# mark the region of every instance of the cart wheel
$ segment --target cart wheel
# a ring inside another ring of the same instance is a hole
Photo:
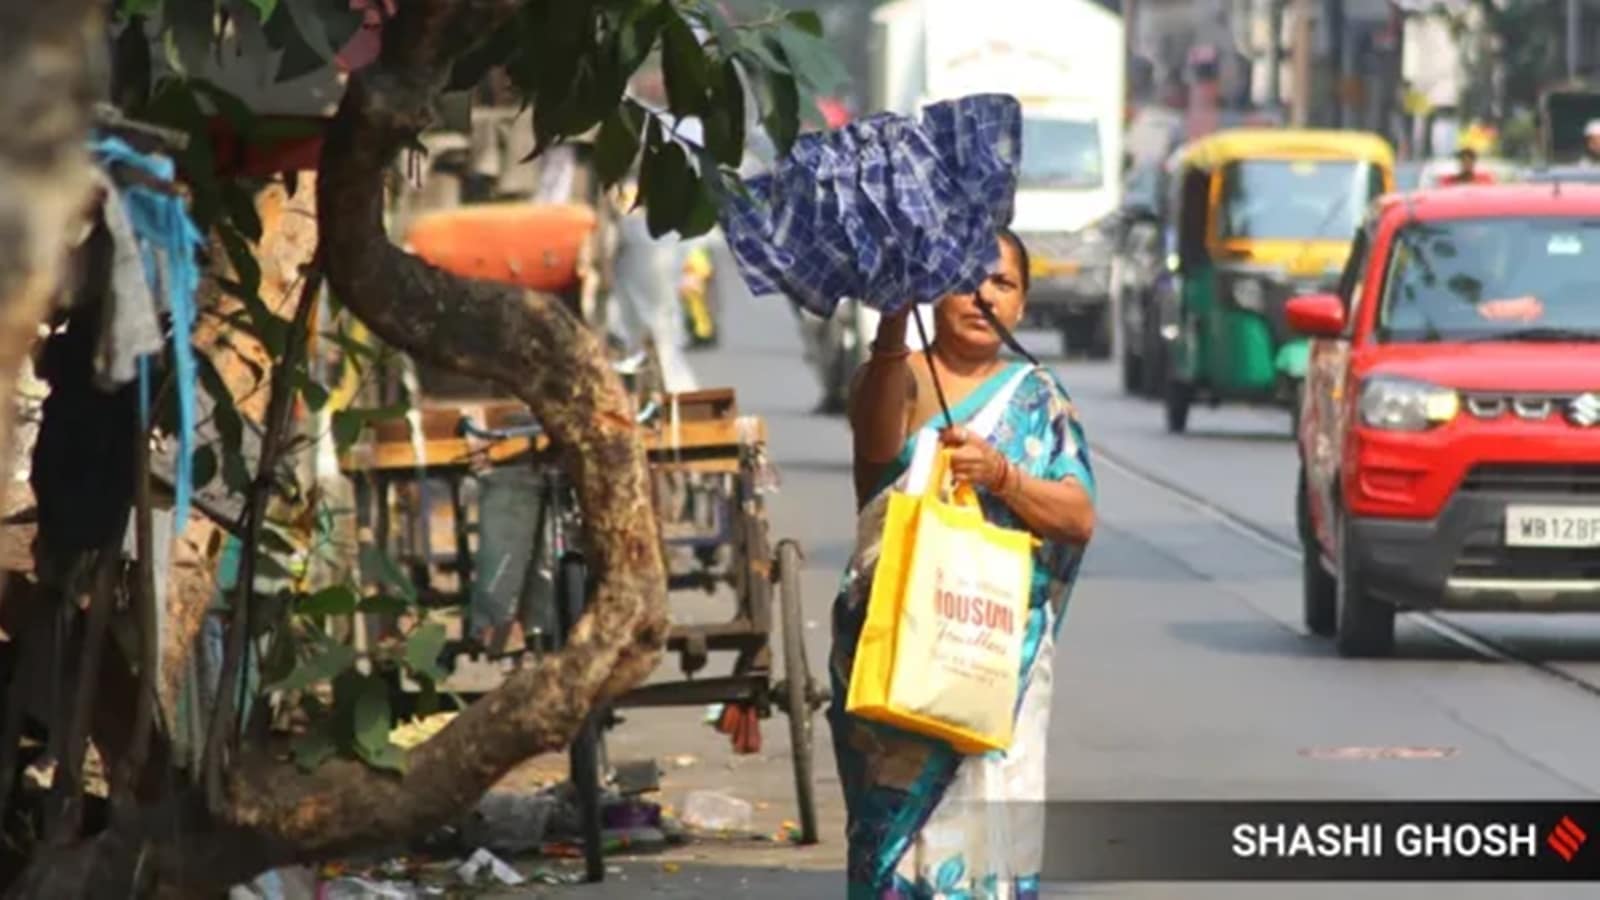
[[[569,751],[569,770],[579,810],[587,882],[598,883],[604,879],[604,869],[600,796],[600,710],[592,710],[575,737]],[[560,560],[558,580],[558,608],[561,612],[561,641],[564,645],[571,629],[581,614],[586,598],[586,567],[581,555],[569,554]]]
[[[800,583],[801,560],[798,544],[786,539],[778,545],[779,597],[782,617],[785,694],[786,711],[788,715],[801,830],[801,843],[808,845],[818,843],[818,830],[813,781],[813,734],[811,696],[811,679],[804,641],[804,621]]]

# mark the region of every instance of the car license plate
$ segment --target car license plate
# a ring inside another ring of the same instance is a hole
[[[1600,507],[1559,507],[1509,506],[1506,512],[1506,542],[1508,546],[1563,548],[1600,547]]]

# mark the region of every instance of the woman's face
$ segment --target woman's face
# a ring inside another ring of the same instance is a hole
[[[971,353],[997,354],[1002,343],[998,333],[992,328],[979,310],[976,300],[981,297],[990,303],[997,318],[1009,329],[1014,329],[1022,316],[1025,300],[1019,253],[1009,241],[999,240],[1001,258],[976,294],[953,294],[940,301],[935,308],[935,329],[938,338]]]

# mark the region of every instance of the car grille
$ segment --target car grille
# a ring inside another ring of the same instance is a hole
[[[1592,548],[1506,548],[1498,529],[1485,529],[1473,534],[1462,546],[1450,577],[1540,580],[1577,580],[1600,579],[1600,559]]]
[[[1600,496],[1600,464],[1578,464],[1562,465],[1540,464],[1480,464],[1473,467],[1464,479],[1460,488],[1463,493],[1494,494],[1548,494]]]

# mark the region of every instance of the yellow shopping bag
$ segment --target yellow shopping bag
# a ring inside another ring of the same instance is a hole
[[[919,496],[897,491],[890,495],[878,562],[851,673],[846,708],[851,714],[944,740],[965,754],[1010,748],[1032,573],[1032,535],[987,523],[971,486],[948,487],[949,449],[939,449],[928,491]]]

